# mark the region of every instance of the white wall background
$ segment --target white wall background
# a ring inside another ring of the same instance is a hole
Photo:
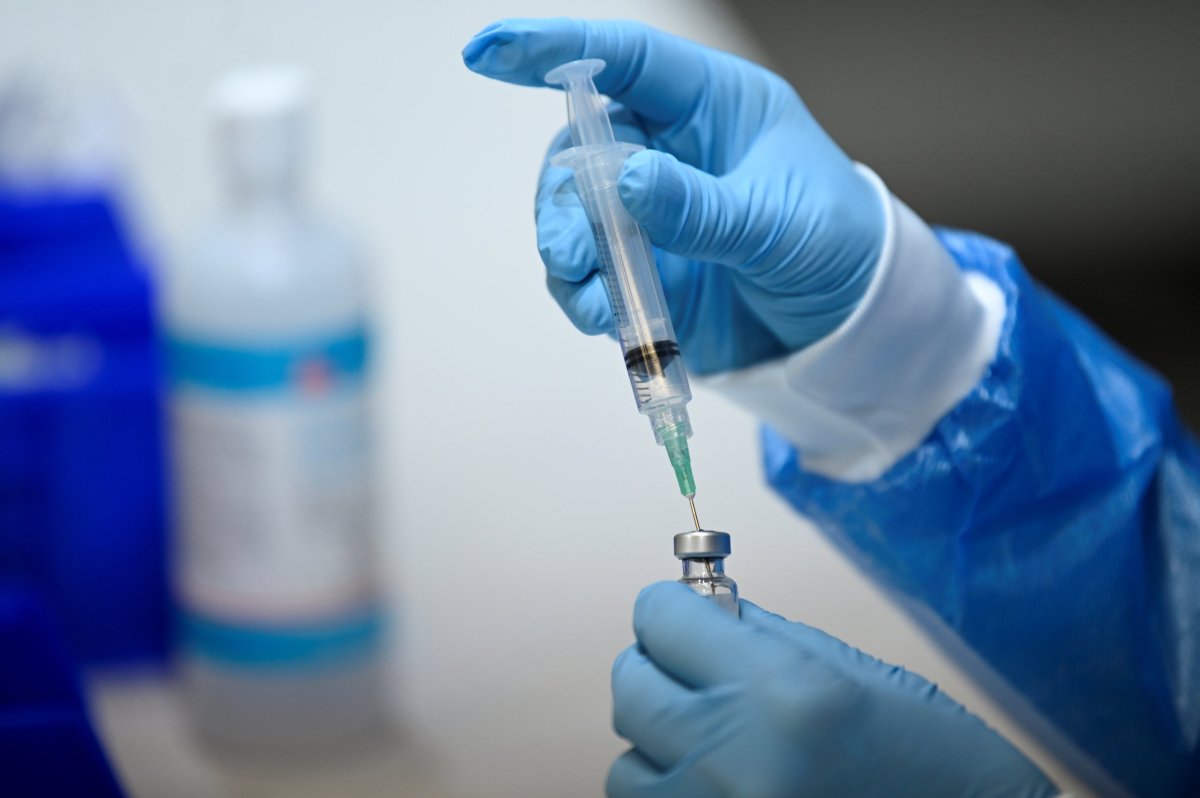
[[[624,746],[610,731],[609,666],[616,653],[631,641],[630,614],[636,591],[653,580],[677,578],[670,538],[690,523],[665,458],[633,404],[613,343],[577,335],[546,294],[534,239],[532,193],[544,146],[566,117],[558,94],[490,82],[465,70],[458,51],[474,32],[499,16],[631,16],[755,59],[756,47],[715,2],[585,2],[233,2],[0,0],[0,77],[20,64],[42,64],[95,84],[115,86],[131,112],[135,187],[145,232],[160,245],[172,245],[215,207],[217,185],[206,134],[205,91],[225,67],[262,60],[292,60],[310,67],[317,97],[312,195],[362,234],[371,252],[380,341],[382,533],[387,584],[398,609],[395,699],[411,747],[446,796],[599,795],[608,766]],[[732,532],[736,549],[728,567],[747,597],[937,680],[955,696],[1011,731],[910,625],[762,484],[754,421],[702,390],[693,402],[698,506],[704,525]],[[140,794],[185,794],[185,779],[132,729],[143,703],[104,703],[101,720],[127,781]],[[405,794],[401,769],[392,794]]]

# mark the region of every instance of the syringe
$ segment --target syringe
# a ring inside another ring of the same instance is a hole
[[[666,449],[682,494],[688,498],[697,529],[699,524],[694,505],[695,488],[687,439],[693,434],[686,406],[692,395],[664,297],[649,238],[624,208],[617,190],[618,177],[625,159],[642,146],[616,142],[603,100],[591,78],[605,67],[604,60],[586,59],[566,63],[546,73],[545,82],[565,88],[573,147],[553,157],[552,165],[568,167],[574,171],[577,190],[590,221],[598,255],[601,277],[609,298],[627,370],[639,412],[649,418],[657,443]]]

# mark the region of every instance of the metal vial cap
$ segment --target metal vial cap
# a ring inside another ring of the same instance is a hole
[[[674,555],[680,559],[711,558],[722,558],[731,554],[731,538],[729,534],[723,532],[703,530],[697,531],[693,530],[674,535]]]

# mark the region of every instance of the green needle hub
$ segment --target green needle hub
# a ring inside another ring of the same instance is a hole
[[[663,443],[675,473],[681,494],[687,497],[695,496],[696,489],[692,471],[690,453],[687,438],[682,432],[678,432],[664,436]]]

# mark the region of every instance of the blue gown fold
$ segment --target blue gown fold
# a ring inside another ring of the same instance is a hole
[[[1102,335],[1079,314],[1030,280],[1011,248],[977,235],[940,229],[939,238],[963,270],[980,272],[998,284],[1006,297],[1006,315],[997,355],[978,385],[943,417],[921,445],[873,482],[850,485],[807,473],[794,447],[767,428],[763,431],[765,465],[770,484],[871,576],[930,615],[1053,727],[1124,788],[1136,795],[1200,795],[1200,449],[1178,419],[1169,388],[1162,379]]]

